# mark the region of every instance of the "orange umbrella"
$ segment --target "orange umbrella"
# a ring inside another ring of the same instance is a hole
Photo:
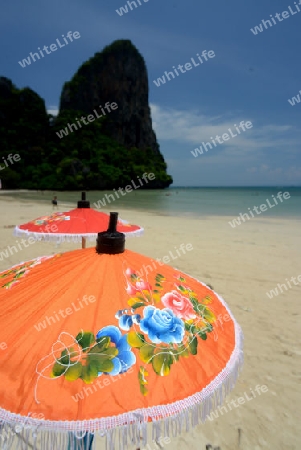
[[[109,222],[109,215],[103,212],[100,212],[90,208],[90,202],[86,200],[85,192],[82,192],[82,200],[78,202],[77,208],[66,212],[55,212],[47,216],[43,216],[24,224],[15,227],[14,231],[14,235],[18,237],[33,237],[38,240],[54,241],[59,243],[65,241],[82,242],[82,248],[86,247],[86,239],[95,240],[98,232],[107,230]],[[119,220],[117,226],[117,230],[129,237],[134,237],[141,236],[144,231],[142,227],[130,224],[123,220]]]
[[[205,420],[207,415],[220,404],[234,386],[242,360],[242,333],[224,300],[206,285],[169,266],[128,250],[124,250],[125,235],[116,232],[117,214],[112,212],[108,232],[99,233],[96,247],[36,259],[19,265],[0,274],[0,350],[2,342],[0,377],[0,420],[6,429],[18,426],[19,435],[25,439],[40,440],[41,450],[64,449],[75,440],[88,432],[82,448],[89,449],[94,434],[106,435],[109,449],[123,449],[128,443],[147,445],[147,422],[153,422],[153,439],[158,440],[160,436],[177,435],[182,431]],[[229,319],[220,326],[218,320],[227,315]],[[146,277],[142,271],[147,265],[149,273]],[[11,446],[15,433],[7,439]]]

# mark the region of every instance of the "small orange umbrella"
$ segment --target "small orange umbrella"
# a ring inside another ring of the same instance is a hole
[[[96,250],[92,248],[37,259],[21,264],[0,274],[0,343],[5,343],[1,352],[0,385],[0,421],[6,428],[17,427],[22,438],[33,440],[34,446],[39,438],[41,450],[65,449],[76,438],[98,434],[106,436],[109,449],[123,449],[127,444],[147,445],[147,422],[153,423],[153,439],[158,440],[162,436],[174,435],[205,420],[207,415],[220,404],[234,386],[242,360],[242,332],[223,299],[201,282],[173,268],[141,255],[124,249],[125,235],[116,232],[117,213],[112,213],[108,231],[98,235]],[[219,328],[217,319],[227,314],[229,319]],[[81,439],[83,448],[90,449],[91,441]],[[11,446],[15,434],[7,439]],[[148,265],[148,277],[143,273]]]
[[[95,240],[98,232],[107,230],[109,222],[109,215],[105,213],[90,208],[90,202],[86,200],[86,194],[82,191],[82,200],[78,202],[77,208],[66,212],[55,212],[47,216],[43,216],[24,224],[15,227],[14,231],[14,235],[18,237],[32,237],[38,240],[53,241],[60,243],[64,241],[82,242],[82,248],[86,247],[86,239]],[[130,224],[123,220],[119,220],[117,226],[117,231],[123,233],[128,237],[137,237],[142,235],[144,231],[142,227]]]

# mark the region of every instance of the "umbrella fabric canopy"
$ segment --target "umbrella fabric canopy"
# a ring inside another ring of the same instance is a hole
[[[90,202],[85,200],[85,193],[82,193],[82,200],[78,202],[78,207],[67,212],[55,212],[50,215],[40,217],[27,223],[15,227],[14,231],[14,235],[18,237],[32,237],[38,240],[54,241],[59,243],[65,241],[80,242],[84,239],[95,240],[98,232],[107,230],[109,222],[109,215],[103,212],[100,212],[90,208]],[[117,226],[117,230],[129,237],[134,237],[141,236],[144,231],[142,227],[136,225],[132,225],[125,221],[119,220]]]
[[[223,299],[206,285],[173,268],[128,250],[121,252],[118,240],[112,251],[118,254],[103,254],[110,245],[109,240],[120,233],[100,233],[97,249],[91,248],[37,259],[19,265],[0,274],[0,343],[5,343],[5,350],[1,351],[0,386],[0,420],[6,429],[18,426],[19,435],[38,441],[42,450],[67,448],[71,431],[79,437],[86,432],[105,435],[110,449],[122,449],[130,443],[138,446],[147,444],[146,423],[153,422],[153,439],[178,433],[205,420],[207,415],[220,404],[234,386],[242,360],[242,332]],[[217,319],[227,314],[230,319],[219,325]]]

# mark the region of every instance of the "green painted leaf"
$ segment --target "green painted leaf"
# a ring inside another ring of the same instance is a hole
[[[143,334],[135,332],[136,331],[130,331],[127,336],[127,341],[130,346],[134,348],[139,348],[143,346],[145,342],[145,339]]]
[[[57,377],[62,375],[66,370],[66,366],[62,366],[62,365],[56,362],[53,367],[52,370],[51,376],[53,377]]]
[[[63,350],[61,354],[61,358],[60,356],[59,361],[61,364],[68,365],[70,362],[70,358],[67,350]],[[69,349],[69,353],[70,351],[72,349]]]
[[[141,360],[146,363],[149,363],[154,354],[155,347],[154,346],[149,344],[144,344],[146,345],[141,346],[139,354]]]
[[[165,352],[160,352],[154,356],[152,360],[152,364],[153,368],[157,375],[163,376],[167,376],[170,372],[170,367],[173,361],[173,360],[170,354]]]
[[[145,303],[139,302],[141,303],[136,303],[132,305],[131,304],[131,308],[135,310],[136,309],[142,306],[145,306]]]
[[[108,348],[111,342],[111,338],[108,336],[102,336],[101,338],[97,338],[96,340],[97,344],[93,347],[98,347],[96,348],[100,350],[99,351],[105,350],[103,349]]]
[[[192,355],[196,355],[197,353],[197,348],[198,342],[196,337],[194,336],[192,336],[192,338],[189,342],[188,346],[189,350]]]
[[[185,329],[186,331],[190,331],[192,326],[194,325],[192,324],[190,324],[186,322],[185,322],[184,326],[185,324]]]
[[[102,372],[110,372],[114,369],[114,365],[112,361],[110,360],[103,360],[98,363],[98,370]]]
[[[202,315],[206,321],[210,322],[208,323],[213,323],[216,319],[215,315],[204,305],[200,304],[198,304],[196,312],[200,315]]]
[[[106,359],[100,356],[96,355],[89,355],[86,359],[82,360],[85,362],[85,367],[89,367],[94,370],[94,368],[96,373],[101,372],[101,363],[104,359],[106,362]]]
[[[76,337],[76,339],[78,343],[83,349],[85,351],[87,351],[90,346],[95,342],[95,338],[93,333],[91,332],[83,332],[85,333],[80,332]]]
[[[139,277],[135,274],[131,274],[130,277],[132,281],[136,281],[138,278]]]
[[[98,372],[97,368],[95,364],[90,364],[90,365],[82,367],[82,370],[80,378],[87,384],[91,384],[98,376]]]
[[[17,279],[21,277],[22,277],[25,272],[25,270],[21,272],[19,272],[19,273],[15,275],[15,279]]]
[[[77,363],[68,368],[67,372],[66,370],[65,376],[66,380],[70,381],[74,381],[78,379],[81,375],[82,371],[82,364],[79,362],[77,362]]]
[[[77,358],[80,356],[80,352],[72,347],[71,347],[67,350],[69,350],[70,360],[72,363],[72,359]]]
[[[104,349],[100,352],[94,352],[94,348],[96,347],[92,347],[89,351],[87,355],[87,359],[90,358],[94,357],[98,359],[99,360],[112,359],[116,356],[118,355],[118,349],[115,347],[110,347],[106,349]]]
[[[140,391],[142,394],[142,395],[146,396],[148,394],[148,390],[147,389],[144,385],[140,384]]]
[[[140,387],[140,391],[144,396],[147,395],[148,391],[146,387],[146,386],[148,383],[146,379],[147,375],[148,377],[148,371],[147,373],[146,369],[142,366],[141,365],[138,374],[138,378]]]
[[[183,286],[179,285],[178,288],[181,292],[185,292],[186,290]]]
[[[201,301],[202,303],[207,304],[212,302],[212,298],[209,296],[205,296]]]
[[[198,313],[199,313],[199,310],[197,309],[199,305],[199,304],[196,298],[190,295],[189,294],[189,299],[191,302],[193,306],[195,311]]]
[[[144,367],[141,366],[138,374],[138,378],[140,383],[144,385],[148,383],[146,379],[146,376],[148,376],[148,372],[146,371]]]
[[[178,361],[180,356],[181,356],[181,354],[178,349],[171,348],[169,351],[170,354],[173,359],[173,363],[174,362]]]
[[[188,350],[183,344],[179,344],[178,347],[178,355],[181,356],[185,357],[189,357],[190,354]]]
[[[119,352],[117,348],[115,347],[111,347],[103,351],[103,354],[108,357],[106,358],[112,359],[117,356]]]
[[[111,341],[110,337],[104,336],[100,338],[99,338],[95,341],[98,343],[94,345],[89,351],[89,352],[93,350],[94,353],[99,353],[103,351],[108,348],[109,348]]]

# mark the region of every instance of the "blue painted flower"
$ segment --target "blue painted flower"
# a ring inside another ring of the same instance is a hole
[[[125,314],[119,318],[119,326],[122,330],[129,331],[131,327],[133,324],[133,320],[131,315]]]
[[[112,344],[113,342],[118,350],[118,355],[112,359],[114,366],[113,370],[107,374],[113,376],[126,372],[136,361],[136,357],[132,351],[130,346],[127,341],[127,335],[122,335],[120,331],[117,327],[113,326],[107,326],[98,331],[96,335],[96,339],[106,336],[110,337]],[[97,374],[102,376],[102,371]]]
[[[144,318],[141,320],[139,325],[142,332],[148,334],[149,339],[154,343],[180,343],[183,339],[185,331],[183,321],[174,315],[171,309],[166,308],[161,310],[152,306],[147,306],[144,310]]]
[[[137,324],[140,322],[141,318],[140,314],[136,314],[130,315],[126,313],[130,310],[119,310],[115,315],[115,316],[119,321],[119,328],[125,331],[129,331],[133,324]],[[135,310],[131,310],[132,313]]]

